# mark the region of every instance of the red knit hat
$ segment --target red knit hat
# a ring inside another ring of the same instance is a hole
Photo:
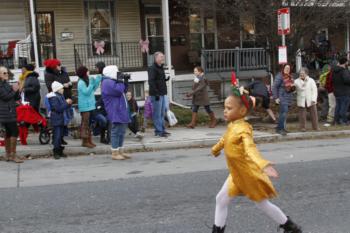
[[[44,65],[45,67],[53,69],[58,68],[56,67],[61,65],[61,64],[60,60],[56,59],[48,59],[44,61]]]

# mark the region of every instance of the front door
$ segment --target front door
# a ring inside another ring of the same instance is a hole
[[[38,36],[38,42],[40,61],[41,65],[46,59],[55,58],[56,58],[55,32],[54,27],[54,13],[52,12],[37,12],[36,15],[37,20]]]

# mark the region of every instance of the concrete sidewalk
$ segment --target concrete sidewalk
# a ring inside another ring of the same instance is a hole
[[[198,127],[194,129],[189,129],[182,127],[176,127],[167,130],[172,134],[167,138],[154,137],[152,129],[148,129],[143,140],[140,140],[131,135],[127,132],[125,143],[126,150],[133,151],[146,151],[170,149],[180,149],[196,147],[208,147],[214,145],[226,130],[226,126],[218,126],[213,129],[205,127]],[[290,133],[286,136],[282,136],[278,134],[261,131],[254,131],[254,136],[256,143],[296,140],[321,138],[344,137],[350,136],[350,130],[339,130],[337,131],[317,131]],[[34,158],[47,157],[52,155],[52,144],[41,145],[39,141],[38,134],[31,133],[28,138],[28,145],[26,146],[19,145],[17,149],[18,155]],[[99,143],[99,137],[94,137],[94,141],[97,147],[93,149],[88,149],[84,147],[81,147],[81,140],[68,137],[64,138],[68,143],[64,152],[69,155],[109,154],[111,146]],[[0,153],[4,155],[4,147],[1,146]]]

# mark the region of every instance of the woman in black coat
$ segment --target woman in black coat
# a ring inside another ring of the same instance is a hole
[[[0,66],[0,122],[6,130],[5,141],[6,161],[12,161],[16,163],[20,163],[24,161],[16,156],[16,146],[18,134],[17,120],[16,107],[16,101],[20,99],[19,89],[19,85],[16,83],[11,86],[8,82],[9,76],[9,72],[6,67]]]
[[[26,65],[23,69],[23,70],[26,75],[26,76],[24,80],[23,90],[25,101],[29,102],[32,107],[38,112],[39,112],[41,98],[40,91],[40,83],[38,79],[39,75],[38,73],[34,71],[35,66],[31,65]]]

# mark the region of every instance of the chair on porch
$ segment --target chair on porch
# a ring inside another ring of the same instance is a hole
[[[14,59],[14,50],[18,41],[19,40],[12,40],[14,41],[9,41],[8,44],[6,53],[1,55],[0,58],[0,64],[1,64],[9,68],[14,68],[13,57]]]

